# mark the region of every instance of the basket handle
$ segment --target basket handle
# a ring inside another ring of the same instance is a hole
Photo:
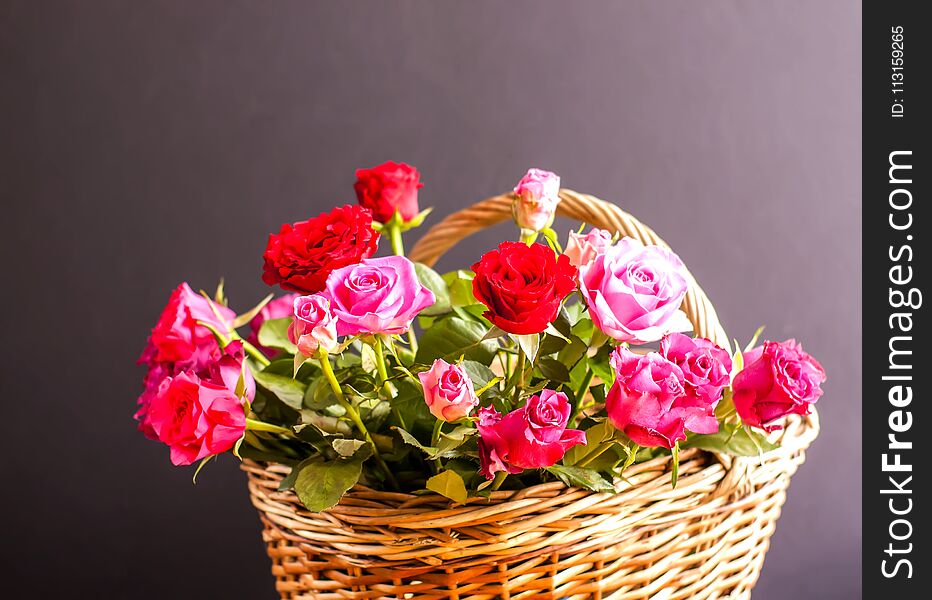
[[[431,266],[447,251],[463,239],[483,229],[511,218],[514,194],[510,193],[486,199],[451,215],[433,226],[415,245],[408,256],[413,260]],[[670,247],[649,228],[615,205],[595,197],[562,188],[556,214],[587,223],[591,225],[637,239],[646,244],[653,244],[668,248]],[[688,290],[682,305],[684,311],[693,325],[697,336],[708,338],[730,352],[729,340],[710,301],[692,275],[688,273]]]

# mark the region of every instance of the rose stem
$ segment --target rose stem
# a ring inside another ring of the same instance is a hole
[[[568,426],[575,423],[575,420],[578,415],[583,400],[594,377],[594,373],[588,366],[586,372],[580,386],[575,392],[572,412],[568,421]]]
[[[331,387],[338,402],[345,410],[347,414],[362,434],[372,450],[374,458],[385,475],[387,480],[393,489],[398,490],[398,485],[391,471],[385,463],[381,456],[377,446],[373,440],[369,432],[355,407],[345,399],[343,392],[329,362],[329,357],[326,351],[321,350],[319,356],[319,361],[323,372]]]
[[[434,425],[431,440],[431,447],[437,448],[442,427],[444,421],[440,419],[437,419]],[[440,458],[435,458],[432,462],[437,473],[441,472],[442,466]]]
[[[241,340],[242,344],[245,351],[247,353],[263,366],[269,366],[270,362],[268,358],[260,351],[254,346],[250,343],[245,340]]]

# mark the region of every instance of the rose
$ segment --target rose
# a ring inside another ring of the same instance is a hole
[[[201,375],[202,379],[208,380],[213,384],[222,385],[232,392],[236,392],[240,381],[242,381],[242,396],[251,401],[255,398],[255,381],[250,369],[244,365],[245,361],[245,355],[243,343],[239,340],[232,340],[221,352],[219,358],[208,365],[206,377]]]
[[[360,264],[334,270],[327,279],[325,296],[330,300],[332,311],[337,320],[337,334],[342,335],[371,334],[399,334],[407,332],[415,316],[422,310],[435,302],[434,294],[419,282],[412,262],[403,256],[390,256],[381,258],[363,260]]]
[[[582,294],[588,306],[592,320],[601,331],[618,341],[640,343],[657,341],[667,333],[675,331],[686,331],[692,328],[685,314],[679,309],[687,290],[687,272],[682,262],[672,251],[656,246],[646,246],[632,238],[624,238],[588,263],[580,267],[579,281]]]
[[[173,292],[156,325],[152,330],[146,346],[138,362],[142,364],[165,363],[180,363],[183,368],[205,364],[218,347],[214,334],[206,327],[197,322],[207,323],[223,333],[227,332],[236,314],[227,307],[210,301],[204,297],[195,293],[187,283],[182,283]]]
[[[483,315],[504,331],[515,334],[532,334],[541,332],[556,319],[563,299],[574,289],[576,270],[565,255],[556,256],[550,248],[540,244],[527,245],[520,242],[503,242],[498,248],[485,254],[472,268],[476,275],[473,281],[474,296],[489,309]]]
[[[423,388],[424,397],[430,411],[437,419],[450,422],[466,417],[479,402],[474,390],[472,382],[465,370],[459,365],[450,364],[443,360],[438,358],[433,363],[429,370],[418,374]]]
[[[171,462],[177,466],[189,465],[205,457],[228,451],[244,435],[246,418],[242,401],[224,386],[202,380],[192,373],[183,372],[173,377],[165,377],[148,408],[148,422],[158,439],[170,447]]]
[[[605,406],[610,422],[639,446],[671,448],[678,442],[686,439],[685,430],[701,433],[714,433],[718,431],[718,422],[710,408],[711,404],[701,397],[687,395],[685,388],[685,378],[681,368],[660,354],[653,351],[643,356],[636,354],[624,347],[619,347],[612,354],[611,363],[617,377],[607,396]]]
[[[819,362],[804,351],[793,339],[780,343],[768,341],[744,354],[745,368],[736,375],[732,384],[735,408],[744,423],[769,432],[781,428],[774,421],[790,414],[808,415],[810,411],[810,405],[815,403],[822,394],[821,384],[826,380],[826,374]]]
[[[402,221],[409,222],[419,214],[418,201],[418,191],[423,185],[420,181],[420,174],[417,169],[407,164],[389,161],[373,168],[356,170],[357,180],[354,187],[359,204],[371,210],[375,220],[384,223],[388,222],[397,211]]]
[[[569,259],[571,264],[577,267],[591,263],[596,256],[605,252],[612,244],[613,233],[603,229],[592,229],[585,235],[570,231],[567,245],[564,253]]]
[[[691,338],[680,333],[670,333],[662,339],[660,345],[660,354],[681,368],[684,375],[685,394],[705,401],[709,406],[710,412],[722,396],[722,391],[730,382],[732,363],[729,353],[706,338]]]
[[[283,224],[278,234],[271,234],[264,254],[263,281],[269,285],[279,284],[283,289],[306,294],[319,292],[324,288],[327,277],[335,269],[357,263],[364,258],[371,256],[377,249],[379,235],[371,229],[372,217],[370,210],[357,206],[342,206],[309,220],[290,224]]]
[[[537,232],[548,227],[552,224],[559,201],[560,177],[551,172],[532,167],[518,183],[514,189],[513,214],[514,219],[520,228]]]
[[[286,295],[276,298],[267,303],[253,319],[249,323],[250,332],[247,341],[258,349],[269,358],[276,358],[281,352],[277,349],[264,347],[259,343],[258,336],[260,330],[262,326],[266,321],[290,317],[293,315],[293,301],[299,294],[286,294]]]
[[[295,344],[302,355],[309,357],[314,356],[319,348],[332,353],[337,347],[337,321],[330,310],[330,300],[322,294],[316,294],[307,296],[298,296],[293,301],[293,320],[288,329],[288,335],[291,342]]]
[[[551,466],[562,459],[568,449],[579,444],[587,444],[584,431],[566,428],[571,408],[564,393],[546,389],[538,395],[531,397],[524,406],[509,413],[503,417],[493,407],[481,408],[477,425],[480,435],[479,445],[480,463],[480,473],[488,479],[494,478],[496,472],[518,473],[524,469],[541,468]]]

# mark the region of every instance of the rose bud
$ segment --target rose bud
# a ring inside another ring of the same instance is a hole
[[[734,405],[744,424],[770,432],[781,427],[772,423],[789,414],[807,415],[810,411],[810,405],[815,403],[823,393],[821,385],[826,379],[826,374],[819,362],[804,351],[793,339],[780,343],[768,341],[744,354],[745,368],[736,375],[732,384]]]
[[[397,163],[389,161],[371,169],[360,169],[356,171],[357,182],[353,185],[360,205],[371,210],[375,220],[384,223],[389,222],[397,211],[402,221],[409,222],[419,214],[418,201],[418,191],[423,185],[420,181],[420,174],[416,168],[404,163]]]
[[[473,280],[474,296],[489,309],[483,314],[495,325],[507,332],[520,335],[543,332],[556,318],[563,300],[576,286],[575,280],[576,270],[565,255],[558,256],[548,247],[541,244],[526,245],[520,242],[503,242],[498,248],[485,254],[471,269],[477,274]]]
[[[690,330],[692,326],[683,312],[679,310],[688,288],[686,268],[672,251],[656,246],[646,246],[632,238],[624,238],[616,244],[607,248],[589,263],[581,265],[579,277],[580,291],[588,306],[592,320],[601,331],[617,341],[637,344],[658,341],[667,333]]]
[[[266,250],[263,255],[264,263],[262,279],[268,285],[280,285],[283,289],[306,294],[316,293],[322,290],[330,273],[337,268],[355,264],[372,255],[377,249],[379,234],[372,229],[372,216],[370,210],[357,206],[342,206],[307,221],[281,225],[280,233],[270,235]]]
[[[552,466],[562,459],[568,449],[579,444],[587,444],[584,431],[565,428],[572,410],[564,393],[546,389],[538,395],[531,397],[524,406],[509,413],[503,417],[491,407],[481,409],[477,426],[480,434],[479,448],[480,458],[480,473],[491,480],[498,471],[517,473],[524,469],[542,468]]]
[[[567,245],[564,253],[569,259],[572,265],[578,267],[582,265],[588,265],[597,256],[604,253],[612,244],[613,234],[607,230],[594,228],[584,235],[570,231]]]
[[[162,382],[148,409],[148,422],[158,439],[170,447],[172,463],[177,466],[191,464],[203,458],[227,451],[242,437],[245,431],[246,418],[242,402],[227,387],[202,380],[192,373],[184,372],[172,377],[167,377]]]
[[[538,232],[550,226],[553,222],[558,202],[559,204],[560,177],[551,172],[532,167],[514,188],[513,215],[516,224],[523,229]]]
[[[337,334],[342,335],[371,334],[401,334],[407,332],[418,313],[435,302],[434,294],[418,281],[413,262],[402,256],[391,256],[364,260],[360,264],[348,266],[334,271],[327,280],[325,296],[330,300],[332,311],[337,320]]]
[[[423,387],[424,396],[431,413],[439,420],[451,422],[466,417],[478,405],[479,400],[475,393],[471,379],[461,366],[448,363],[441,359],[436,359],[429,370],[418,374]]]
[[[288,329],[288,337],[297,347],[300,353],[308,358],[315,355],[319,348],[331,353],[338,347],[337,336],[337,321],[331,311],[329,299],[321,294],[298,296],[293,301],[293,320]]]
[[[706,434],[718,432],[718,423],[712,410],[714,403],[700,396],[691,396],[686,393],[684,374],[680,367],[658,353],[652,352],[645,355],[636,354],[624,347],[619,347],[612,354],[611,363],[617,377],[607,396],[605,406],[610,422],[639,446],[671,448],[678,442],[686,439],[686,430]]]

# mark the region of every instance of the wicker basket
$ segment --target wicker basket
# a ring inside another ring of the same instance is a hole
[[[550,482],[516,492],[494,492],[490,498],[472,498],[466,506],[456,505],[442,497],[382,492],[357,486],[334,508],[319,514],[307,512],[294,494],[275,491],[288,467],[245,462],[252,502],[260,514],[278,592],[286,599],[429,599],[484,600],[507,599],[669,599],[748,598],[757,579],[792,475],[804,459],[804,452],[819,431],[815,413],[806,419],[794,418],[778,435],[783,446],[759,459],[734,458],[693,450],[682,452],[678,486],[672,489],[668,457],[630,467],[617,495],[595,493]],[[431,265],[460,239],[511,216],[511,195],[493,197],[451,216],[431,229],[410,253],[412,258]],[[611,203],[563,189],[559,214],[651,243],[664,244],[651,230]],[[707,297],[693,280],[683,306],[698,333],[728,348],[729,342]]]

